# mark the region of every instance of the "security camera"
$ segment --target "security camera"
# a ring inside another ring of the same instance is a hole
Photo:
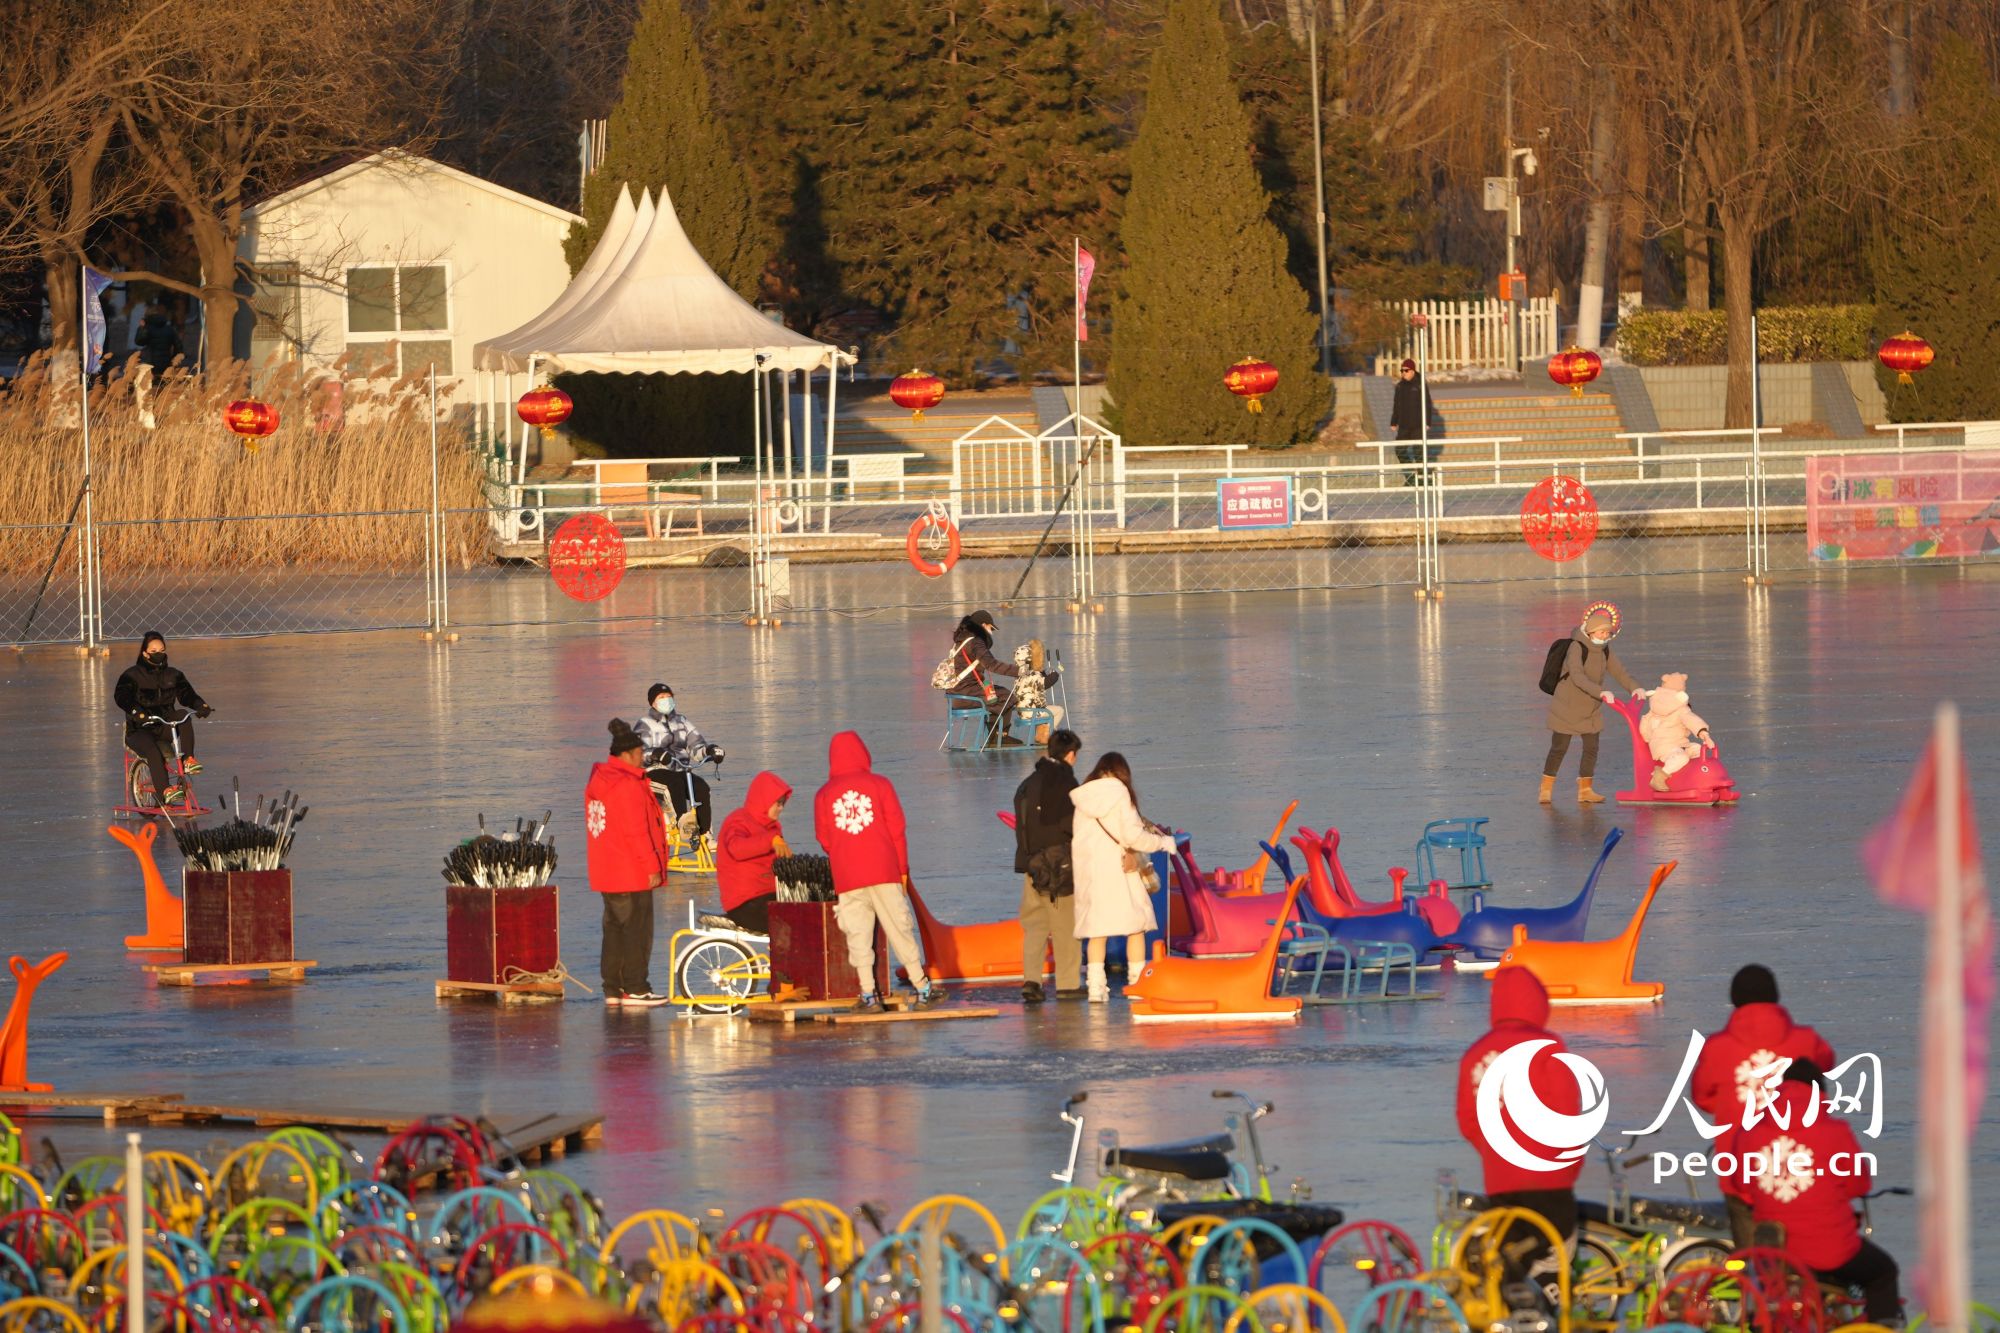
[[[1536,174],[1538,167],[1538,158],[1531,148],[1524,155],[1522,164],[1524,173],[1531,177]]]

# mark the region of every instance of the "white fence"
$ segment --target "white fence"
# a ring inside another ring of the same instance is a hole
[[[1474,369],[1516,371],[1523,362],[1548,359],[1558,351],[1556,298],[1552,295],[1516,303],[1491,299],[1389,303],[1384,307],[1398,314],[1404,331],[1398,343],[1379,349],[1374,361],[1376,374],[1393,376],[1403,358],[1416,359],[1432,375]],[[1421,328],[1415,324],[1419,315],[1425,321]]]

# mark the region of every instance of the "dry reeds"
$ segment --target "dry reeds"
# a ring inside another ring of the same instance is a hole
[[[432,484],[428,395],[421,379],[366,380],[288,366],[259,379],[255,395],[279,409],[280,429],[251,450],[223,427],[222,408],[248,390],[248,376],[240,366],[198,377],[171,370],[155,384],[151,372],[133,363],[90,391],[92,506],[103,568],[172,567],[186,569],[289,566],[385,569],[421,567]],[[83,480],[82,432],[74,360],[62,375],[40,358],[0,392],[0,559],[16,570],[48,556],[54,526],[67,521]],[[449,555],[461,567],[484,557],[486,525],[480,464],[465,428],[439,422],[439,488],[448,523]]]

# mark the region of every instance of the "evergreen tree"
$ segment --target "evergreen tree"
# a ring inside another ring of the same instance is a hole
[[[1906,202],[1887,225],[1875,256],[1878,336],[1886,338],[1910,328],[1935,348],[1935,361],[1908,386],[1899,386],[1892,371],[1876,368],[1893,421],[1961,421],[2000,418],[2000,381],[1993,369],[2000,361],[2000,98],[1989,84],[1980,52],[1954,35],[1942,43],[1922,97],[1923,138],[1908,156],[1918,182],[1901,196]]]
[[[608,120],[606,158],[585,186],[584,225],[573,228],[564,248],[574,273],[597,243],[621,188],[665,190],[696,252],[738,293],[754,300],[768,249],[756,220],[747,174],[711,111],[708,81],[691,23],[681,0],[645,0],[631,40],[619,99]],[[750,447],[750,389],[748,375],[632,375],[590,374],[559,377],[576,402],[571,433],[610,452],[630,456],[748,455]]]
[[[1131,191],[1125,205],[1113,316],[1110,386],[1117,428],[1134,444],[1252,443],[1279,448],[1310,437],[1330,408],[1330,386],[1315,365],[1316,320],[1298,281],[1287,270],[1287,248],[1251,159],[1252,130],[1229,70],[1227,39],[1215,0],[1170,0],[1165,27],[1153,57],[1145,109],[1132,155]],[[1248,354],[1263,358],[1281,375],[1261,414],[1251,414],[1221,384],[1230,363]]]

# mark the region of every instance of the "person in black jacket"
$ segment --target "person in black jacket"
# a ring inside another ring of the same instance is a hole
[[[954,682],[946,692],[961,699],[981,701],[989,714],[1003,716],[1009,712],[1014,697],[1011,689],[993,684],[995,677],[1017,678],[1021,669],[1011,660],[1002,660],[993,653],[993,638],[996,622],[989,612],[980,609],[965,616],[954,629],[952,661]],[[993,742],[996,746],[1009,748],[1022,747],[1027,743],[1007,733],[1002,729]],[[1053,671],[1044,673],[1047,687],[1053,688],[1059,677]]]
[[[138,659],[122,673],[114,688],[114,702],[126,715],[125,745],[147,763],[162,805],[174,805],[183,793],[178,785],[168,786],[170,779],[165,757],[170,737],[169,719],[189,711],[204,719],[213,711],[179,670],[169,665],[166,641],[157,631],[144,634]],[[192,721],[182,721],[172,730],[178,732],[183,772],[193,774],[202,771],[194,752]]]
[[[1399,378],[1395,390],[1390,425],[1398,444],[1395,451],[1399,461],[1404,464],[1405,485],[1415,485],[1419,479],[1415,465],[1428,453],[1428,461],[1435,461],[1442,452],[1442,444],[1424,442],[1437,440],[1442,434],[1442,422],[1414,361],[1406,358],[1401,364]]]
[[[1079,785],[1073,767],[1082,742],[1075,733],[1059,728],[1049,736],[1046,755],[1017,789],[1014,798],[1016,849],[1014,868],[1024,876],[1020,912],[1023,940],[1023,1001],[1032,1005],[1045,999],[1042,981],[1045,955],[1052,943],[1058,996],[1081,996],[1081,947],[1074,930],[1074,898],[1069,856],[1074,808],[1068,794]]]

